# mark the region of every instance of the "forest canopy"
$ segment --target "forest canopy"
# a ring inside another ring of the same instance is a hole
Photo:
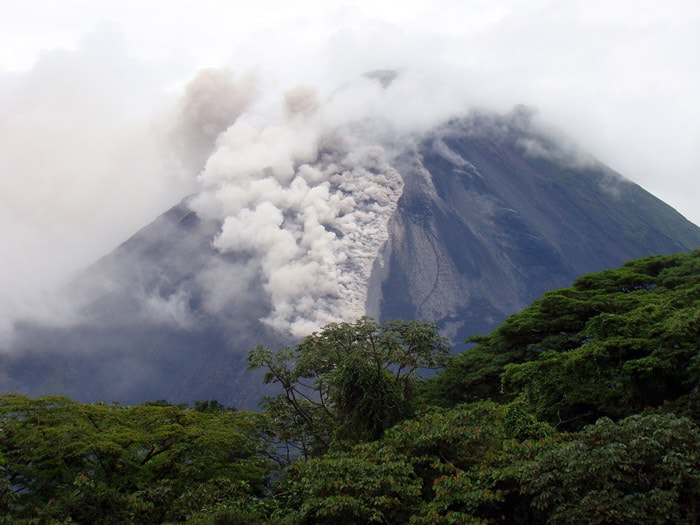
[[[14,393],[0,397],[0,523],[271,523],[275,524],[454,523],[698,523],[700,509],[700,250],[633,260],[616,269],[582,276],[571,287],[550,291],[489,334],[471,337],[472,348],[453,356],[434,324],[415,321],[376,322],[368,318],[329,325],[292,347],[273,350],[258,346],[248,354],[249,367],[266,371],[265,380],[280,392],[267,398],[260,413],[238,412],[214,401],[196,402],[193,407],[158,402],[131,407],[105,403],[83,404],[61,397],[31,399]]]

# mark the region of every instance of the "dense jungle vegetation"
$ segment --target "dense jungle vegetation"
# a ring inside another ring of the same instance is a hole
[[[265,399],[261,413],[240,412],[209,401],[187,406],[157,402],[134,406],[78,403],[62,397],[32,399],[16,394],[0,396],[0,523],[50,523],[337,524],[592,523],[697,524],[700,511],[700,249],[688,254],[648,257],[628,262],[618,269],[582,276],[569,288],[552,290],[489,334],[472,338],[473,347],[456,356],[431,323],[394,321],[379,324],[370,319],[329,325],[290,348],[273,350],[258,346],[248,354],[249,367],[265,371],[265,381],[277,386],[279,394]]]

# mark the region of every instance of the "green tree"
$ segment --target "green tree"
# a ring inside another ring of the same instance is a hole
[[[679,418],[672,414],[653,413],[632,416],[616,424],[606,417],[570,438],[545,449],[521,469],[522,492],[533,497],[532,506],[535,513],[534,523],[645,524],[696,524],[700,516],[700,430],[688,418]]]
[[[282,524],[334,524],[406,523],[413,510],[420,501],[421,481],[414,472],[412,466],[403,455],[364,444],[349,451],[329,452],[320,457],[295,462],[288,467],[285,477],[277,484],[275,496],[280,506],[272,516],[271,522]]]
[[[489,335],[471,338],[478,345],[454,359],[428,386],[428,402],[442,404],[489,399],[507,402],[520,398],[532,408],[536,416],[564,429],[579,429],[603,416],[618,419],[671,401],[677,409],[698,416],[691,403],[683,402],[687,396],[693,396],[700,384],[700,249],[691,253],[649,257],[628,262],[618,269],[586,275],[576,280],[572,288],[550,291],[523,311],[510,317]]]
[[[325,452],[334,442],[378,439],[388,427],[413,414],[415,408],[417,380],[423,370],[443,366],[450,356],[446,340],[438,335],[433,323],[393,321],[379,324],[366,317],[354,323],[334,323],[307,337],[298,345],[275,352],[258,345],[248,356],[249,369],[266,369],[265,382],[279,385],[284,393],[265,399],[267,412],[274,423],[273,430],[282,441],[299,445],[304,456]]]
[[[0,396],[0,468],[11,489],[11,499],[3,498],[5,520],[14,523],[35,520],[40,523],[61,522],[68,519],[78,523],[154,523],[183,521],[190,515],[206,507],[213,509],[222,504],[244,506],[245,501],[263,494],[269,467],[266,460],[264,445],[260,438],[261,415],[241,412],[204,413],[178,406],[145,405],[126,407],[114,404],[81,404],[64,397],[28,398],[17,394]]]
[[[275,487],[274,496],[279,506],[271,522],[292,524],[315,523],[412,523],[416,524],[483,523],[487,520],[499,521],[502,516],[522,516],[523,520],[513,522],[528,523],[530,498],[521,498],[517,466],[521,465],[537,448],[527,440],[548,438],[554,433],[550,427],[535,420],[518,406],[483,402],[461,405],[452,409],[436,408],[427,409],[387,430],[378,441],[360,443],[349,449],[329,452],[319,457],[293,463]]]

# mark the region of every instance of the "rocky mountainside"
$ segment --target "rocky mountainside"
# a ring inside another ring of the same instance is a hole
[[[375,274],[374,289],[381,290],[370,304],[370,311],[385,317],[436,319],[458,340],[470,334],[488,332],[508,314],[522,309],[546,290],[567,285],[578,275],[616,266],[629,259],[649,254],[683,251],[699,246],[699,229],[657,198],[590,157],[567,147],[530,126],[530,111],[520,106],[504,117],[482,116],[447,123],[420,140],[414,151],[400,158],[397,167],[404,179],[404,191],[390,223],[391,234]]]
[[[66,293],[79,307],[77,321],[63,326],[43,326],[29,320],[18,326],[11,350],[0,357],[0,389],[30,394],[65,394],[82,401],[106,400],[133,403],[164,398],[173,402],[213,399],[242,408],[254,408],[262,393],[260,377],[245,371],[245,353],[258,343],[274,347],[290,343],[328,321],[353,319],[365,313],[374,317],[434,320],[457,345],[468,335],[489,332],[509,314],[518,311],[547,290],[568,285],[580,274],[618,266],[626,260],[650,254],[684,251],[700,246],[700,229],[646,191],[532,123],[530,111],[521,107],[504,116],[474,113],[417,133],[396,132],[362,121],[349,130],[325,132],[315,147],[287,171],[273,167],[258,176],[248,173],[244,184],[238,175],[234,189],[219,182],[172,208],[82,274]],[[218,164],[210,159],[203,177],[205,181]]]

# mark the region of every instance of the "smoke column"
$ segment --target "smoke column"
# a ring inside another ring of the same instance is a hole
[[[212,243],[218,252],[250,256],[272,305],[271,314],[264,321],[275,329],[300,337],[327,323],[355,319],[364,314],[368,280],[375,259],[388,237],[387,225],[403,189],[401,177],[390,165],[383,149],[361,140],[352,132],[352,126],[332,125],[325,116],[326,111],[312,88],[300,86],[284,94],[284,109],[278,118],[263,118],[247,113],[241,114],[230,127],[218,135],[215,147],[198,178],[202,190],[190,201],[190,206],[202,218],[220,221],[222,227]]]

